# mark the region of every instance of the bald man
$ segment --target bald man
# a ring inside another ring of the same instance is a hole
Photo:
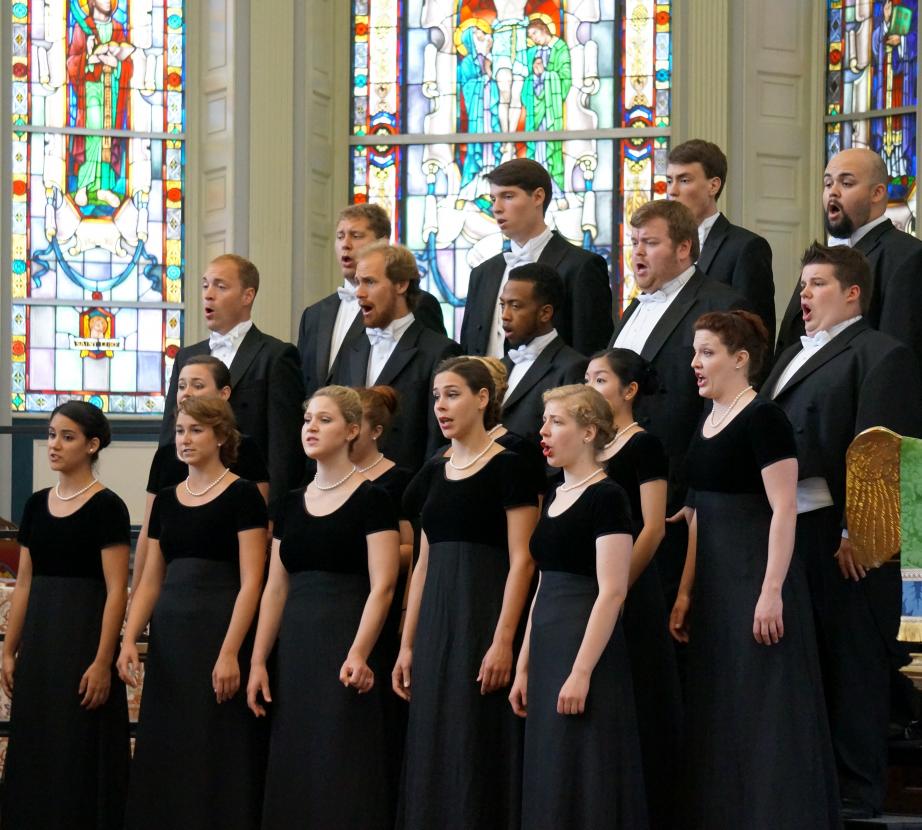
[[[866,318],[871,326],[896,338],[912,348],[922,366],[922,241],[896,228],[886,216],[888,172],[882,158],[871,150],[855,148],[841,151],[828,162],[823,178],[823,204],[826,232],[865,254],[871,266],[873,281],[871,304]],[[794,290],[780,327],[776,355],[780,355],[804,334],[799,285]]]

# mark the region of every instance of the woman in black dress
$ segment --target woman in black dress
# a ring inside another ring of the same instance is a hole
[[[255,484],[230,473],[239,441],[230,404],[218,398],[188,397],[177,407],[176,444],[190,472],[183,483],[159,492],[150,517],[148,558],[128,615],[118,667],[123,680],[134,686],[138,664],[137,640],[150,619],[149,647],[129,793],[127,829],[178,827],[253,830],[259,823],[265,755],[263,728],[249,713],[244,692],[252,639],[252,625],[258,606],[265,564],[266,505]]]
[[[146,490],[147,494],[145,513],[135,549],[131,586],[133,595],[139,585],[146,557],[149,521],[154,499],[161,490],[181,483],[188,476],[188,465],[178,457],[176,445],[174,441],[158,447],[151,464]],[[194,355],[187,360],[180,372],[177,388],[177,405],[188,397],[219,397],[227,401],[231,393],[231,378],[229,369],[222,361],[209,355]],[[236,462],[231,467],[232,472],[242,478],[255,482],[264,499],[268,502],[269,480],[267,466],[258,445],[249,436],[241,435]]]
[[[520,830],[522,727],[506,704],[504,691],[510,683],[514,657],[521,641],[521,623],[534,569],[527,543],[537,518],[537,490],[522,456],[497,444],[486,432],[497,423],[498,405],[489,371],[475,359],[453,358],[441,363],[434,378],[435,413],[444,436],[452,441],[452,457],[437,454],[424,465],[417,478],[424,493],[420,554],[412,578],[400,654],[393,672],[393,689],[410,704],[399,827],[418,830]]]
[[[768,334],[759,317],[746,311],[707,313],[695,323],[693,367],[701,396],[712,400],[690,445],[687,463],[692,505],[689,552],[671,622],[673,636],[689,642],[687,675],[688,805],[685,811],[691,828],[738,827],[750,830],[816,830],[840,827],[836,772],[821,685],[811,608],[802,564],[792,558],[796,513],[797,462],[794,434],[786,415],[772,401],[756,396],[751,384],[757,379],[768,352]]]
[[[388,830],[393,826],[393,797],[385,722],[386,668],[376,648],[390,606],[400,564],[396,511],[388,494],[362,476],[349,456],[350,445],[358,435],[364,411],[357,391],[337,385],[318,389],[307,404],[302,435],[305,451],[317,464],[316,476],[308,486],[291,492],[282,504],[276,519],[269,578],[262,601],[248,689],[248,703],[257,717],[265,715],[265,703],[272,704],[272,727],[262,830],[349,828]],[[277,639],[279,643],[274,691],[270,691],[267,661]]]
[[[4,830],[118,830],[123,826],[129,757],[128,711],[125,689],[115,672],[114,657],[126,604],[130,534],[129,514],[122,500],[98,481],[93,468],[101,450],[110,443],[110,427],[100,409],[84,401],[69,401],[54,409],[48,428],[48,456],[51,469],[58,473],[58,485],[34,493],[26,503],[19,532],[20,565],[8,620],[0,679],[12,702],[9,740],[3,784],[2,823]]]
[[[526,718],[522,827],[531,830],[611,830],[647,828],[643,779],[628,656],[619,617],[628,588],[632,547],[630,509],[624,490],[608,478],[595,456],[615,434],[611,410],[599,393],[580,384],[545,391],[544,422],[540,433],[548,463],[563,470],[563,482],[548,495],[530,545],[541,575],[509,699],[516,714]]]
[[[681,690],[675,650],[668,632],[668,610],[654,555],[665,534],[667,459],[661,442],[637,423],[633,413],[639,399],[657,391],[656,372],[645,359],[628,349],[612,349],[595,354],[587,367],[586,382],[602,394],[612,409],[616,434],[597,457],[611,479],[623,487],[631,507],[633,547],[629,588],[623,619],[624,634],[631,663],[647,797],[648,817],[652,830],[672,830],[677,824],[677,796],[675,784],[680,772],[682,707]]]

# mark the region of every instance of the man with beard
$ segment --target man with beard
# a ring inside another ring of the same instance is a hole
[[[888,171],[880,156],[868,149],[854,148],[837,153],[829,162],[824,173],[823,200],[826,232],[864,254],[871,266],[873,283],[870,307],[865,318],[871,326],[908,345],[922,363],[922,241],[896,228],[886,216]],[[779,330],[776,356],[795,343],[804,333],[799,286],[796,285]]]

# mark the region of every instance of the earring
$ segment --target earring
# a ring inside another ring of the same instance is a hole
[[[216,445],[219,447],[223,446],[222,445],[222,443],[220,442]]]

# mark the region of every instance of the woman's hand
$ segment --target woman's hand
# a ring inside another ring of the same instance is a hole
[[[219,704],[231,700],[239,689],[241,676],[237,656],[233,654],[220,653],[212,674],[212,686]]]
[[[670,615],[669,624],[669,631],[672,637],[677,641],[683,643],[689,642],[689,623],[688,616],[691,604],[690,595],[681,593],[677,597]]]
[[[111,666],[94,661],[82,676],[77,693],[83,696],[81,706],[89,710],[95,709],[105,703],[109,696],[111,684]]]
[[[590,684],[590,675],[585,672],[573,670],[562,687],[558,696],[557,707],[558,714],[565,715],[575,715],[584,713]]]
[[[343,686],[356,688],[359,694],[370,691],[374,683],[374,673],[370,668],[364,658],[357,654],[350,652],[341,668],[339,678]]]
[[[392,673],[392,688],[395,693],[405,701],[410,701],[411,697],[411,678],[412,656],[412,649],[408,647],[402,647],[400,651]]]
[[[2,661],[0,665],[0,684],[7,696],[11,698],[13,694],[14,676],[16,665],[16,656],[11,652],[4,651]]]
[[[756,641],[761,644],[769,645],[778,643],[784,634],[783,615],[783,604],[780,591],[769,591],[763,590],[758,600],[755,611],[753,625],[753,634]]]
[[[260,694],[265,703],[272,703],[267,667],[264,663],[251,665],[246,693],[248,706],[255,716],[262,717],[266,715],[266,710],[259,700]]]
[[[140,669],[140,660],[136,644],[125,639],[123,641],[120,653],[116,663],[116,666],[119,676],[124,683],[132,688],[136,688],[138,684],[138,677]]]
[[[523,718],[527,716],[527,693],[528,677],[527,672],[520,669],[516,673],[514,681],[508,698],[514,713],[518,716]]]
[[[481,694],[484,695],[496,691],[509,685],[511,678],[513,657],[511,645],[508,645],[494,641],[486,653],[481,664],[476,680],[481,683]]]

